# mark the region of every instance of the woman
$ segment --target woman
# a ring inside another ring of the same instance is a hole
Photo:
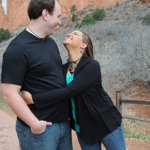
[[[71,99],[70,108],[70,119],[71,127],[76,131],[79,142],[81,146],[82,150],[99,150],[101,146],[101,143],[103,143],[107,150],[125,150],[126,148],[124,140],[123,132],[121,126],[121,115],[113,104],[111,99],[108,95],[104,90],[102,86],[101,77],[100,67],[98,62],[94,59],[93,50],[93,46],[91,40],[88,35],[80,31],[75,31],[67,35],[63,43],[68,52],[69,59],[68,63],[64,65],[64,72],[66,79],[67,86],[63,88],[51,90],[47,92],[31,96],[30,92],[24,92],[22,96],[25,100],[27,104],[34,104],[38,109],[46,107],[47,105],[51,105],[60,101]]]

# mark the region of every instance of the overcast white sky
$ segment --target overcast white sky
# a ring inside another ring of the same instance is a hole
[[[5,13],[6,15],[7,13],[7,2],[6,1],[8,0],[2,0],[2,5],[4,9]]]

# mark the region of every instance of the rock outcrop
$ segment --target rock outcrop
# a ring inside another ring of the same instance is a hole
[[[1,19],[0,24],[0,28],[11,29],[9,30],[15,29],[19,27],[27,25],[27,24],[29,21],[27,14],[27,8],[29,1],[30,0],[7,0],[7,14],[4,13],[4,10],[2,6],[2,0],[0,0],[0,17]],[[88,6],[93,7],[98,7],[105,8],[115,4],[121,0],[69,0],[60,0],[60,3],[62,7],[62,13],[64,16],[70,12],[71,7],[76,4],[77,10],[83,9],[83,8]]]
[[[0,0],[0,21],[1,19],[0,23],[0,27],[3,27],[4,19],[5,19],[5,15],[4,10],[1,4],[2,4],[2,0]]]
[[[0,28],[11,29],[15,29],[19,27],[23,26],[27,24],[29,20],[27,16],[27,8],[29,0],[7,0],[7,14],[5,14],[3,9],[1,5],[0,6],[0,16],[2,19],[0,23]]]
[[[115,4],[121,0],[71,0],[69,4],[68,1],[69,0],[62,0],[60,1],[62,8],[62,12],[65,16],[66,13],[67,15],[69,11],[70,12],[71,7],[74,5],[76,5],[78,11],[79,10],[80,10],[84,8],[85,7],[98,7],[105,8]]]

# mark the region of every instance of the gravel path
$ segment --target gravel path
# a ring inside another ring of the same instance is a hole
[[[1,110],[0,111],[0,150],[19,150],[19,147],[17,137],[15,130],[15,117],[10,116]],[[150,142],[147,142],[142,140],[130,139],[126,139],[127,147],[129,148],[126,150],[150,150]],[[80,150],[80,147],[77,140],[75,133],[73,131],[73,149],[76,150]],[[103,150],[105,150],[104,147]]]
[[[17,140],[17,136],[15,130],[15,119],[12,117],[11,117],[2,111],[0,109],[0,150],[19,150],[18,142]]]

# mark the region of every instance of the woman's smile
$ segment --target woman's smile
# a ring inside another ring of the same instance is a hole
[[[73,40],[73,38],[70,34],[68,35],[67,35],[65,39],[68,39]]]

